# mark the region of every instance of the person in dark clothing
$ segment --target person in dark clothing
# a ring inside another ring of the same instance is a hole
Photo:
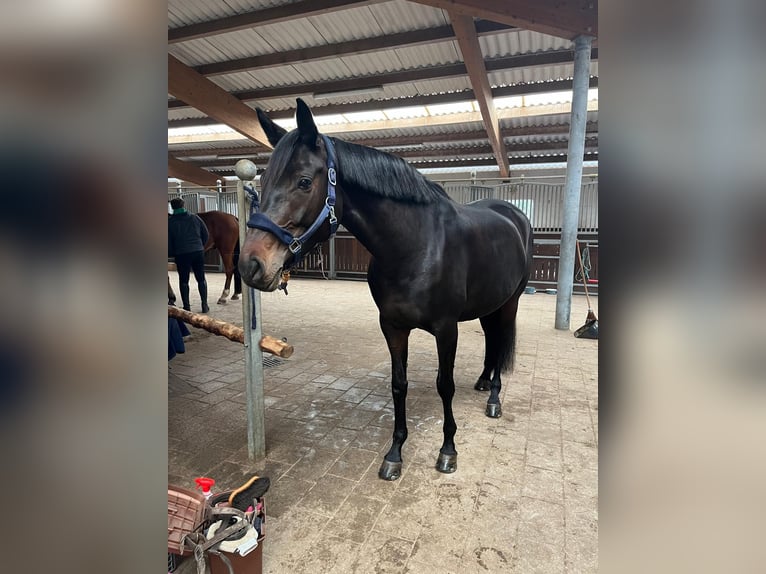
[[[174,257],[179,277],[180,291],[184,309],[190,312],[189,287],[190,272],[193,272],[198,285],[202,306],[202,313],[207,313],[209,309],[207,302],[207,285],[204,270],[204,247],[208,239],[208,231],[203,221],[197,215],[188,213],[181,198],[175,198],[170,202],[174,213],[168,217],[168,257]]]

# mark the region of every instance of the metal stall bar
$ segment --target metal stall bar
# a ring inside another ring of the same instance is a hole
[[[245,374],[248,426],[248,455],[251,460],[264,459],[266,454],[265,441],[265,419],[263,356],[259,343],[262,338],[261,304],[260,291],[245,287],[242,293],[242,298],[245,358]],[[250,160],[242,159],[235,166],[235,172],[239,180],[237,185],[240,241],[240,246],[244,245],[249,211],[246,201],[244,187],[246,182],[252,182],[256,175],[256,166]]]

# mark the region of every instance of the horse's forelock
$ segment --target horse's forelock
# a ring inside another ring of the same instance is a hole
[[[266,186],[274,184],[279,181],[286,170],[289,163],[295,152],[296,147],[299,140],[299,134],[295,129],[282,137],[273,151],[264,174],[262,184],[262,189]]]

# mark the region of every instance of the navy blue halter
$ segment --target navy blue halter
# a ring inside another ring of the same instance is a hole
[[[309,240],[326,219],[329,219],[330,227],[330,237],[336,233],[338,226],[338,221],[334,209],[336,198],[335,190],[337,181],[335,152],[334,147],[329,137],[322,135],[327,152],[327,166],[328,176],[327,195],[323,209],[309,228],[300,237],[295,237],[287,230],[279,226],[263,213],[259,212],[251,214],[247,223],[248,227],[270,232],[288,247],[296,263],[305,254],[301,253],[304,243]]]

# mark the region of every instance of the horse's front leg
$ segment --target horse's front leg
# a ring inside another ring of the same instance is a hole
[[[379,478],[386,480],[395,480],[400,477],[402,467],[401,448],[407,438],[408,433],[406,423],[406,411],[405,407],[408,384],[406,374],[407,365],[409,329],[396,328],[381,317],[379,321],[391,355],[392,373],[392,393],[394,404],[394,412],[395,418],[392,444],[383,461],[379,471]]]
[[[456,472],[457,466],[457,452],[455,448],[454,437],[457,429],[452,410],[452,401],[455,390],[453,374],[458,335],[457,323],[449,323],[435,332],[436,337],[439,363],[437,379],[437,390],[443,403],[444,419],[443,427],[444,439],[436,464],[436,468],[439,472],[448,473]]]

